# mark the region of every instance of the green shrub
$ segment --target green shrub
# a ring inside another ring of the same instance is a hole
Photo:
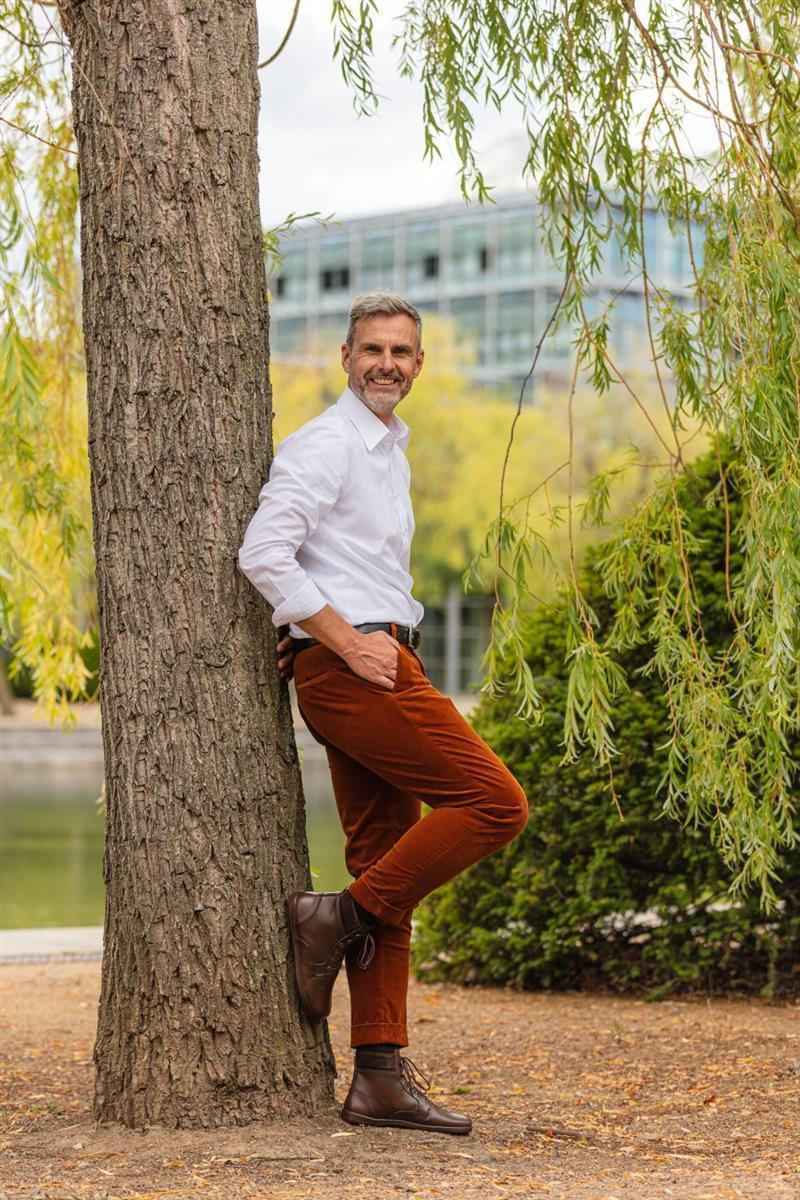
[[[564,611],[539,610],[531,622],[527,658],[547,708],[542,725],[531,729],[514,716],[515,701],[482,697],[472,723],[519,780],[531,804],[528,826],[509,846],[477,864],[427,898],[416,910],[413,965],[417,977],[532,988],[600,988],[649,992],[654,998],[679,990],[736,990],[772,995],[800,992],[800,868],[796,852],[784,860],[778,910],[766,915],[755,896],[735,899],[729,893],[730,876],[706,829],[689,829],[663,812],[660,798],[669,726],[657,673],[641,672],[652,651],[646,644],[618,657],[631,686],[617,708],[614,783],[624,818],[620,818],[608,788],[608,773],[585,753],[575,764],[561,765],[566,687]],[[724,576],[725,514],[720,504],[706,502],[719,482],[715,455],[694,464],[694,481],[681,484],[687,523],[703,544],[692,564],[711,645],[726,646],[730,633]],[[587,596],[605,628],[613,612],[595,571],[596,552],[589,554],[583,575]],[[733,528],[742,506],[735,494],[729,503]]]

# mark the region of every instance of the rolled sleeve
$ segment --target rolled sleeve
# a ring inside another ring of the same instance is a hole
[[[286,623],[294,623],[314,615],[326,605],[327,601],[313,581],[306,576],[307,582],[298,593],[278,602],[274,609],[272,619],[276,627]]]
[[[239,568],[273,608],[272,621],[275,626],[302,620],[320,611],[328,601],[296,559],[297,551],[334,506],[346,482],[349,464],[349,453],[346,439],[327,428],[314,429],[307,426],[282,442],[273,461],[269,479],[260,490],[258,507],[247,528],[238,556]]]

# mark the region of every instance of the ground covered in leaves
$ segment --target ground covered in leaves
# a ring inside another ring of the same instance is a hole
[[[800,1006],[754,1001],[668,1001],[657,1004],[606,996],[516,993],[508,990],[411,984],[411,1044],[405,1051],[432,1082],[431,1097],[473,1117],[474,1130],[465,1137],[347,1126],[334,1107],[318,1119],[197,1133],[98,1127],[90,1115],[92,1080],[91,1056],[99,983],[99,963],[6,966],[2,971],[2,1118],[0,1186],[1,1200],[108,1200],[138,1196],[162,1200],[235,1200],[239,1197],[345,1200],[427,1197],[451,1198],[545,1196],[576,1200],[725,1200],[796,1200],[800,1195]],[[344,1099],[351,1073],[345,976],[337,984],[330,1028],[339,1070],[336,1101]]]

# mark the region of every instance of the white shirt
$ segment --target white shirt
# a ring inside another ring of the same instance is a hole
[[[415,528],[410,493],[410,469],[404,452],[411,431],[393,412],[387,427],[348,387],[336,403],[280,442],[269,476],[259,495],[259,507],[248,525],[238,558],[241,570],[273,607],[272,621],[276,627],[288,622],[293,637],[310,636],[295,623],[316,614],[328,603],[350,624],[391,621],[414,627],[421,620],[425,608],[411,596],[413,580],[409,572],[411,542]]]

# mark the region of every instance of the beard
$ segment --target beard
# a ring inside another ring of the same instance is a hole
[[[377,393],[369,388],[370,380],[368,375],[360,381],[351,376],[348,380],[349,389],[377,416],[382,419],[390,415],[410,389],[412,381],[405,381],[401,379],[396,379],[396,390],[392,389],[391,393],[384,395]]]

